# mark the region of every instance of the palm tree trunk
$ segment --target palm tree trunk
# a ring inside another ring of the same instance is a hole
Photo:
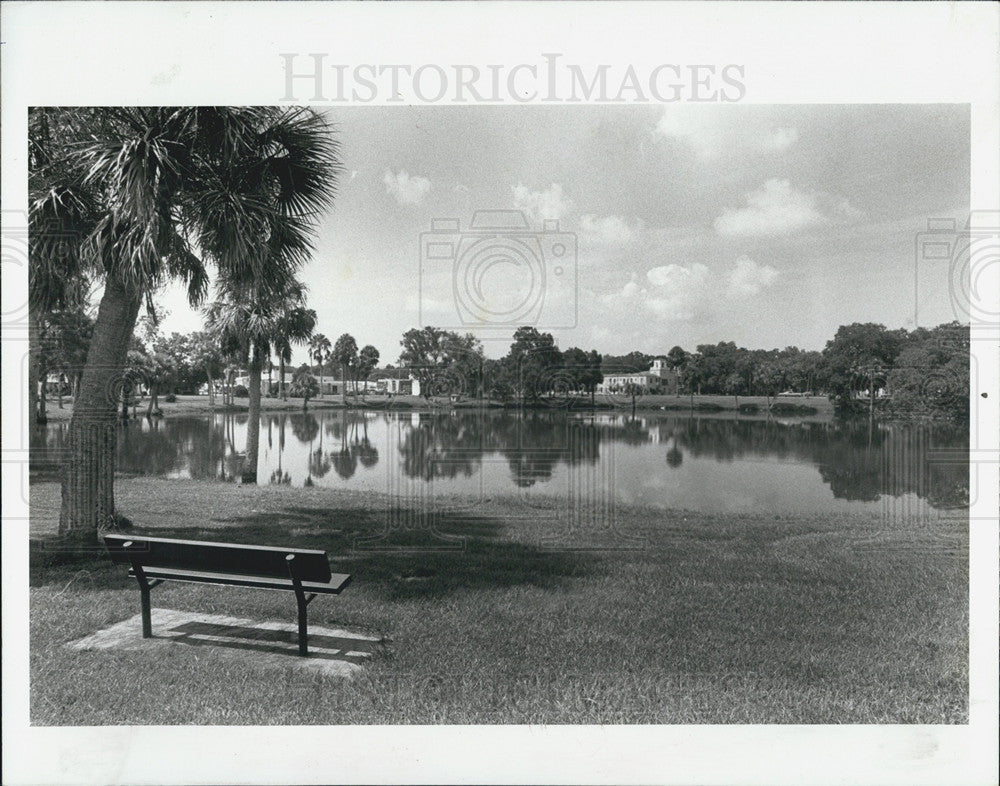
[[[40,385],[36,385],[37,395],[37,400],[36,423],[41,424],[47,423],[47,382],[49,369],[44,356],[41,352],[39,355],[38,373]]]
[[[246,455],[242,470],[242,483],[247,484],[257,484],[257,468],[259,453],[260,414],[261,400],[262,359],[259,347],[253,345],[251,349],[248,369],[249,379],[248,392],[249,396],[248,411],[247,444]]]
[[[116,525],[117,519],[114,502],[114,477],[116,438],[117,382],[122,381],[127,351],[141,304],[140,295],[109,278],[104,290],[80,386],[80,391],[68,429],[67,444],[68,455],[63,476],[59,531],[60,539],[93,548],[100,528]]]
[[[285,359],[283,355],[279,357],[279,387],[282,400],[287,402],[287,393],[285,385]]]
[[[36,423],[41,424],[45,422],[44,408],[39,397],[39,383],[42,378],[41,371],[41,345],[38,322],[33,313],[29,319],[29,360],[28,379],[30,411]]]
[[[347,370],[347,364],[342,364],[342,378],[341,382],[342,402],[343,405],[346,406],[346,392]]]
[[[215,400],[214,381],[210,366],[207,363],[205,368],[208,385],[208,389],[210,408],[214,409],[215,405]]]

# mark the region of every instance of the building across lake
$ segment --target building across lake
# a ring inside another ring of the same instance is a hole
[[[678,392],[679,384],[679,373],[668,366],[666,358],[658,357],[653,360],[650,368],[645,371],[625,373],[606,373],[603,381],[597,385],[597,392],[606,394],[626,392],[629,386],[636,386],[641,393],[658,393],[673,394]]]
[[[345,380],[327,376],[322,377],[313,373],[308,374],[316,382],[321,396],[340,396],[344,392],[352,395],[355,391],[361,394],[409,395],[420,396],[420,381],[404,369],[386,369],[376,371],[365,380]],[[277,388],[280,382],[280,374],[274,370],[270,375],[264,371],[262,375],[262,393],[266,396],[269,382],[273,388]],[[231,384],[235,388],[249,388],[249,372],[243,369],[235,371]],[[285,390],[291,389],[296,372],[286,369],[284,379]],[[215,393],[221,393],[228,384],[225,379],[215,380]],[[208,384],[204,383],[197,392],[202,395],[208,395]]]

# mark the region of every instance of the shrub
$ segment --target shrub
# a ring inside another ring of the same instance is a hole
[[[236,385],[232,394],[236,397],[243,398],[248,398],[249,394],[247,387],[242,385]]]
[[[319,394],[319,384],[310,376],[305,376],[294,379],[289,390],[289,395],[296,398],[305,398],[309,399],[314,398]]]
[[[783,402],[774,402],[770,408],[771,412],[777,414],[798,414],[809,415],[816,414],[818,410],[816,408],[806,405]]]

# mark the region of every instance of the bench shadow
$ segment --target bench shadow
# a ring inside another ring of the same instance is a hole
[[[387,599],[432,598],[463,590],[485,589],[524,584],[552,588],[573,577],[589,574],[598,567],[599,554],[548,549],[539,544],[511,540],[501,537],[508,524],[501,519],[462,512],[428,512],[416,510],[368,510],[349,508],[293,506],[277,511],[256,513],[207,526],[174,531],[170,536],[222,540],[238,538],[240,542],[295,546],[326,550],[333,571],[352,574],[355,588],[364,587]]]
[[[371,510],[356,508],[300,505],[181,527],[142,527],[140,515],[135,517],[135,535],[326,550],[333,573],[351,573],[354,582],[347,592],[362,588],[386,600],[434,598],[461,591],[485,590],[520,585],[555,588],[572,579],[598,572],[603,561],[600,551],[551,548],[540,542],[516,541],[502,536],[509,523],[503,519],[461,511]],[[85,565],[84,578],[76,582],[77,590],[134,587],[134,581],[97,554]],[[68,581],[78,566],[37,566],[31,570],[32,586]]]
[[[196,646],[209,646],[286,655],[298,658],[298,641],[295,631],[190,621],[163,629],[169,633],[163,637],[175,642]],[[359,665],[369,662],[382,645],[377,641],[320,634],[309,632],[309,659],[320,660],[341,661]]]

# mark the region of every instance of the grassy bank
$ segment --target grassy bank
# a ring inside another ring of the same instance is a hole
[[[159,400],[159,405],[164,417],[205,415],[212,412],[221,413],[231,412],[244,413],[248,412],[248,398],[236,398],[232,405],[223,406],[221,397],[216,397],[216,407],[211,407],[208,396],[192,395],[176,396],[176,402],[167,402],[162,395]],[[265,412],[301,412],[303,408],[303,400],[299,398],[283,399],[263,397],[261,401],[261,409]],[[47,400],[47,414],[49,422],[68,421],[72,415],[72,399],[64,398],[63,408],[59,408],[55,399],[50,396]],[[340,399],[328,396],[321,399],[311,399],[306,407],[310,410],[338,409],[343,407]],[[148,406],[148,398],[144,398],[135,409],[139,417],[144,417]],[[377,407],[380,403],[373,397],[371,403]],[[133,411],[130,406],[129,411],[131,417]]]
[[[682,395],[645,395],[636,398],[636,410],[691,411],[701,413],[730,411],[750,414],[771,412],[775,414],[832,415],[834,411],[831,402],[825,397],[813,397],[770,399],[762,396]],[[427,398],[411,396],[394,396],[391,400],[386,396],[372,394],[362,399],[349,397],[347,405],[353,408],[382,409],[406,411],[490,408],[518,408],[516,404],[505,404],[490,400],[464,399],[452,402],[449,397]],[[164,417],[205,415],[211,412],[223,413],[228,412],[247,413],[249,400],[238,397],[232,405],[222,406],[220,397],[215,407],[211,407],[207,396],[176,396],[176,402],[166,402],[161,396],[160,407]],[[287,400],[266,397],[261,400],[262,412],[300,412],[304,408],[302,399],[291,398]],[[630,396],[596,396],[593,409],[630,411],[632,404]],[[61,409],[53,397],[47,401],[47,415],[50,422],[68,421],[72,414],[72,399],[65,398]],[[344,405],[337,396],[309,400],[308,410],[341,409]],[[563,399],[553,399],[535,403],[530,409],[562,409],[567,405]],[[591,404],[588,396],[570,400],[571,408],[582,411],[591,410]],[[140,403],[136,411],[140,417],[145,416],[148,399]]]
[[[320,598],[310,608],[311,622],[384,635],[388,643],[359,677],[346,681],[294,668],[267,665],[249,653],[241,660],[213,657],[211,647],[174,646],[159,652],[70,651],[63,645],[138,613],[138,592],[123,570],[97,558],[60,566],[31,566],[31,721],[38,724],[615,723],[961,723],[967,719],[967,532],[964,523],[936,524],[933,532],[865,516],[797,518],[705,515],[619,507],[615,530],[579,523],[569,534],[551,520],[561,506],[554,500],[527,505],[515,498],[457,500],[433,522],[414,514],[408,528],[386,529],[386,499],[371,494],[136,478],[118,482],[119,505],[148,534],[327,549],[337,570],[353,573],[356,582],[339,598]],[[283,593],[168,583],[154,591],[154,606],[268,620],[294,621],[294,605]],[[49,482],[32,487],[32,534],[54,533],[59,503],[58,486]],[[552,544],[543,538],[561,531],[566,536]]]
[[[832,404],[826,396],[792,397],[783,397],[712,395],[649,395],[638,397],[636,401],[636,409],[692,410],[696,412],[726,411],[761,412],[812,414],[832,415],[834,411]],[[631,407],[631,399],[624,396],[604,397],[613,403],[615,408]]]

